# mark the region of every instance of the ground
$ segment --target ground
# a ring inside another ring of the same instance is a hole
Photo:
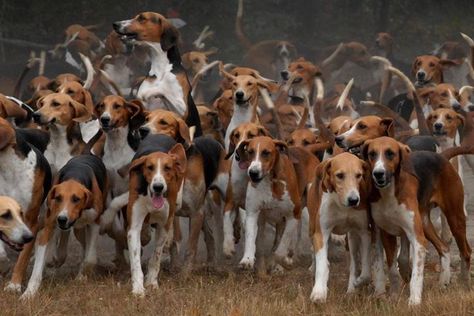
[[[343,314],[358,315],[453,315],[474,315],[474,291],[469,291],[456,281],[460,269],[456,245],[451,245],[453,261],[453,280],[447,290],[439,290],[437,282],[438,275],[434,267],[438,259],[431,245],[425,271],[425,279],[422,305],[416,308],[407,307],[408,290],[407,286],[398,298],[373,298],[371,286],[363,289],[351,296],[345,294],[348,276],[348,254],[342,247],[333,252],[330,268],[329,295],[327,303],[322,305],[311,304],[309,298],[313,284],[313,276],[306,267],[301,266],[281,274],[272,275],[267,279],[260,279],[250,272],[239,270],[236,265],[239,254],[234,261],[224,263],[219,271],[211,271],[201,268],[188,277],[165,270],[160,273],[159,290],[148,290],[145,298],[136,298],[131,295],[130,273],[128,269],[113,272],[111,265],[113,244],[103,236],[98,250],[100,263],[95,275],[86,280],[75,280],[81,256],[80,248],[76,240],[71,240],[68,260],[59,270],[46,269],[45,277],[37,296],[30,301],[24,302],[20,301],[17,294],[1,292],[0,301],[0,315],[130,315],[134,314],[149,315],[190,315],[194,316],[247,315],[339,315]],[[469,200],[468,235],[471,246],[474,245],[474,205],[472,196]],[[474,177],[469,177],[466,188],[471,191]],[[205,253],[201,243],[199,261],[203,261]],[[5,286],[5,278],[0,283],[0,289]]]

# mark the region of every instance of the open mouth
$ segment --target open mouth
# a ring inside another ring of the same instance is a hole
[[[151,201],[153,206],[155,209],[159,209],[163,208],[165,201],[166,196],[162,193],[150,193],[151,197]]]
[[[236,102],[236,104],[241,106],[248,105],[248,103],[249,99],[243,100],[237,99]]]
[[[415,87],[422,87],[426,85],[430,84],[431,80],[432,79],[427,79],[421,80],[417,79],[415,82]]]
[[[16,251],[21,251],[23,248],[24,244],[20,243],[13,242],[13,241],[9,239],[7,235],[2,232],[0,232],[0,239],[4,242],[12,249]]]
[[[389,185],[390,182],[384,179],[385,180],[376,180],[374,179],[375,186],[380,189],[384,188]]]
[[[59,225],[58,223],[58,226],[61,230],[66,231],[70,230],[73,226],[76,220],[72,221],[74,222],[69,222],[64,225]]]
[[[114,125],[102,125],[101,123],[101,127],[104,132],[108,132],[116,128],[115,127]]]
[[[443,131],[434,130],[433,133],[434,136],[446,136],[447,134],[447,132]]]
[[[117,34],[121,35],[120,36],[120,39],[124,42],[129,42],[135,40],[137,40],[138,35],[137,33],[129,32],[131,33],[126,32],[122,32],[118,30],[115,30]]]

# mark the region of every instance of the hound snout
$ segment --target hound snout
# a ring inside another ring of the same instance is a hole
[[[426,77],[426,74],[424,70],[419,70],[416,75],[417,79],[417,80],[422,81],[424,81]]]
[[[438,122],[436,124],[435,122],[433,126],[436,131],[442,131],[443,127],[443,124]]]
[[[344,136],[340,135],[335,137],[335,141],[338,146],[342,148],[344,147]]]
[[[68,222],[70,222],[69,221],[68,217],[64,215],[61,215],[57,217],[57,221],[59,228],[63,229],[64,230],[68,229],[70,226]]]
[[[346,204],[351,207],[355,207],[359,205],[360,199],[359,194],[355,192],[352,192],[347,198]]]
[[[164,187],[165,187],[164,184],[160,183],[154,183],[152,187],[153,193],[158,194],[159,194],[163,193]]]
[[[289,78],[289,72],[286,70],[282,70],[280,74],[283,80],[288,80]]]
[[[144,139],[150,132],[150,128],[145,126],[143,126],[139,128],[139,132],[141,139]]]

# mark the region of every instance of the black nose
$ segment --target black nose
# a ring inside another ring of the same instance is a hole
[[[452,106],[452,108],[456,111],[460,110],[461,108],[461,104],[459,102],[455,102]]]
[[[121,24],[118,20],[117,22],[113,22],[113,29],[116,31],[118,31],[120,27],[120,23]]]
[[[100,123],[105,126],[108,126],[111,120],[110,117],[101,117],[100,119]]]
[[[68,218],[65,216],[58,216],[57,221],[60,227],[65,227],[68,221]]]
[[[443,124],[441,123],[436,123],[435,122],[434,127],[436,130],[441,130],[443,128]]]
[[[33,119],[36,123],[40,122],[41,116],[41,114],[37,112],[34,112],[32,115]]]
[[[421,71],[417,72],[417,79],[419,80],[423,80],[425,79],[425,75],[427,75],[423,72],[419,72]]]
[[[22,239],[24,244],[31,242],[33,240],[34,236],[33,237],[32,233],[25,233],[27,234],[23,234]]]
[[[147,127],[143,126],[139,128],[139,133],[141,138],[143,139],[150,133],[150,129]]]
[[[248,173],[250,178],[254,181],[260,180],[259,179],[259,172],[256,170],[249,170],[249,172]]]
[[[164,185],[160,183],[156,184],[153,184],[152,188],[155,194],[156,193],[161,193],[163,191],[164,187]]]
[[[284,70],[285,71],[281,71],[281,73],[280,73],[283,80],[287,80],[289,79],[289,75],[288,71]]]
[[[359,201],[359,198],[355,196],[351,197],[349,197],[348,200],[348,205],[350,206],[354,206],[358,205]]]
[[[344,139],[344,137],[340,135],[338,136],[336,136],[335,139],[336,144],[340,147],[344,147],[342,146]]]
[[[375,170],[374,172],[373,170],[373,176],[376,177],[374,178],[378,180],[383,179],[383,178],[385,174],[385,172],[383,171],[379,171]]]
[[[242,100],[244,96],[244,93],[241,91],[237,91],[235,94],[236,99],[238,100]]]
[[[469,104],[468,109],[470,112],[474,112],[474,105],[470,105]]]

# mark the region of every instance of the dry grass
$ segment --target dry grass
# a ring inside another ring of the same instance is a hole
[[[336,315],[384,315],[388,314],[401,315],[474,315],[474,292],[469,292],[453,283],[447,291],[438,291],[436,281],[437,273],[426,272],[424,297],[422,306],[411,310],[407,305],[407,288],[399,298],[392,300],[387,298],[377,299],[370,296],[371,289],[362,289],[360,293],[350,296],[345,295],[347,276],[346,263],[339,262],[332,266],[330,281],[330,292],[328,302],[323,305],[315,305],[308,301],[313,282],[311,274],[305,269],[299,268],[282,275],[271,276],[268,280],[259,280],[250,273],[239,271],[232,271],[224,273],[197,273],[187,279],[165,272],[161,274],[160,289],[152,292],[148,290],[146,298],[135,298],[130,293],[129,273],[125,271],[106,276],[100,276],[84,281],[73,280],[73,271],[46,278],[37,297],[29,302],[21,302],[15,294],[3,293],[0,299],[0,315],[131,315],[135,314],[148,315],[233,315]]]

